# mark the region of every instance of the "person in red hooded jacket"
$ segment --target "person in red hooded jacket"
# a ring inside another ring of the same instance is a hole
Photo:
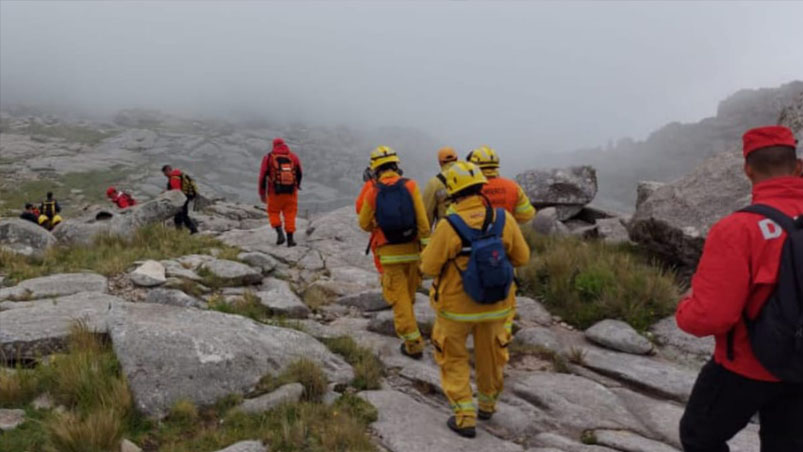
[[[199,233],[196,223],[189,215],[189,205],[197,196],[197,188],[191,178],[178,169],[174,169],[169,165],[162,166],[162,172],[168,180],[166,187],[167,191],[176,190],[181,191],[187,197],[181,211],[174,216],[174,225],[179,229],[183,226],[188,228],[191,234]]]
[[[277,245],[285,244],[285,230],[287,234],[286,240],[289,248],[295,246],[294,235],[296,228],[296,218],[298,207],[298,199],[297,192],[301,189],[302,167],[299,158],[292,152],[282,138],[275,138],[272,151],[263,157],[258,184],[260,198],[263,202],[267,202],[267,210],[270,223],[277,233]],[[282,215],[284,219],[284,230],[282,226]]]
[[[780,381],[762,365],[753,353],[743,315],[755,319],[773,291],[777,282],[782,250],[787,234],[778,224],[756,213],[736,212],[722,219],[710,229],[699,265],[692,281],[692,288],[678,306],[675,319],[681,329],[696,336],[714,336],[716,343],[713,359],[704,366],[697,379],[680,425],[681,441],[685,452],[725,452],[729,450],[726,442],[747,425],[751,418],[758,412],[760,423],[761,452],[782,452],[803,451],[803,384]],[[745,163],[744,170],[753,187],[753,203],[768,205],[793,218],[803,214],[803,163],[796,155],[796,140],[791,130],[780,125],[751,129],[743,136]]]
[[[127,193],[122,191],[118,191],[115,187],[108,187],[106,194],[110,201],[117,205],[118,208],[123,209],[136,205],[136,201],[132,196]]]

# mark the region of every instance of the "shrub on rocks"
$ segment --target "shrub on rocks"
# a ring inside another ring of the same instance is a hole
[[[597,241],[586,241],[571,237],[543,237],[530,233],[527,238],[533,253],[532,261],[518,272],[523,291],[542,300],[550,310],[575,327],[585,329],[597,322],[607,318],[624,320],[638,330],[644,330],[665,316],[673,312],[680,294],[673,274],[669,271],[653,265],[627,245],[612,245]]]
[[[355,377],[350,384],[355,388],[359,390],[371,390],[381,388],[381,380],[384,374],[384,367],[378,357],[370,350],[360,346],[349,336],[341,336],[335,338],[321,340],[333,352],[342,356],[354,369]]]

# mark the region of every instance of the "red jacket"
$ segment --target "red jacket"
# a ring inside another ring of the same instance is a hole
[[[748,378],[766,381],[779,381],[759,363],[752,350],[742,316],[745,310],[751,319],[756,316],[772,292],[777,281],[782,248],[786,235],[779,226],[760,215],[749,213],[734,213],[719,221],[710,230],[698,268],[692,280],[692,291],[679,304],[676,315],[677,324],[683,330],[699,337],[714,335],[716,340],[714,360],[731,371]],[[753,202],[772,206],[793,217],[803,214],[803,177],[778,177],[759,183],[753,187]],[[727,356],[727,334],[734,326],[734,360],[729,360]]]
[[[182,190],[182,184],[181,179],[182,173],[179,169],[175,169],[168,174],[168,179],[167,190]]]
[[[258,185],[259,195],[264,202],[266,198],[266,189],[268,194],[273,194],[273,187],[270,181],[273,177],[274,170],[271,164],[271,159],[274,154],[288,156],[293,162],[297,170],[296,175],[296,179],[297,187],[300,188],[302,176],[302,167],[299,158],[291,151],[287,145],[281,144],[274,147],[272,151],[264,156],[262,160]]]
[[[110,200],[115,203],[119,208],[124,209],[136,205],[136,201],[129,195],[123,192],[117,191]]]

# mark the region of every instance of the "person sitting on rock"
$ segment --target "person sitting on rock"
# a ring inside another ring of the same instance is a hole
[[[443,174],[452,165],[458,160],[456,151],[450,147],[444,147],[439,150],[437,155],[440,172],[431,178],[425,187],[423,197],[429,223],[434,228],[440,219],[444,218],[449,204],[446,192],[445,181]]]
[[[179,190],[186,196],[186,200],[180,212],[175,215],[174,220],[175,227],[180,230],[183,225],[190,230],[190,234],[195,234],[199,232],[195,223],[189,215],[189,204],[198,196],[198,189],[196,184],[190,176],[177,169],[173,169],[169,164],[162,167],[162,172],[168,180],[166,190]]]
[[[37,222],[43,227],[49,230],[51,230],[61,223],[63,219],[60,215],[61,207],[58,202],[54,198],[52,192],[47,192],[46,196],[46,200],[41,203],[39,208],[40,212],[40,215]]]
[[[481,193],[487,181],[480,169],[472,163],[459,161],[445,172],[447,192],[452,202],[450,209],[454,212],[438,223],[427,246],[422,253],[421,272],[435,278],[430,291],[430,303],[437,316],[431,337],[435,350],[435,359],[440,366],[442,388],[454,411],[454,415],[447,420],[447,426],[461,436],[473,438],[476,434],[476,420],[478,416],[470,380],[470,360],[466,342],[469,335],[473,335],[479,418],[483,420],[490,419],[495,412],[496,402],[503,389],[504,381],[503,369],[509,358],[507,347],[512,337],[511,332],[505,329],[505,322],[513,310],[516,290],[513,278],[513,267],[524,265],[530,260],[530,250],[512,214],[500,208],[495,209],[488,205]]]
[[[19,218],[38,224],[38,218],[39,216],[36,211],[32,203],[26,203],[24,210],[21,214]]]
[[[133,197],[129,194],[123,191],[117,190],[114,186],[107,188],[106,194],[110,201],[117,205],[118,208],[123,209],[136,205],[137,203]]]
[[[748,424],[755,414],[759,415],[761,452],[780,452],[803,451],[803,373],[798,366],[796,381],[783,379],[770,370],[763,342],[755,342],[767,321],[778,322],[786,321],[797,326],[770,323],[770,337],[777,338],[787,334],[792,344],[786,355],[780,356],[782,362],[800,362],[800,347],[794,352],[795,328],[800,335],[801,289],[798,283],[784,286],[785,292],[778,291],[781,276],[800,270],[780,266],[785,244],[796,226],[792,218],[803,215],[803,163],[796,155],[796,140],[790,129],[779,125],[748,130],[743,137],[744,170],[753,187],[752,205],[717,222],[710,230],[689,292],[677,307],[676,322],[682,330],[699,337],[714,335],[716,344],[713,358],[700,371],[680,424],[680,438],[685,452],[724,452],[729,450],[726,443]],[[780,296],[796,307],[788,313],[797,317],[787,320],[784,315],[764,315],[769,308],[778,306]],[[783,353],[783,348],[772,346],[772,354]],[[797,293],[788,293],[789,286],[797,286]]]
[[[383,297],[393,309],[395,331],[403,341],[400,347],[402,354],[418,360],[423,356],[424,342],[418,327],[413,307],[417,290],[420,284],[418,265],[421,247],[426,245],[430,230],[422,198],[416,182],[401,177],[399,168],[400,160],[395,151],[387,146],[379,146],[371,153],[370,162],[377,181],[364,194],[359,215],[359,224],[362,229],[372,233],[371,249],[379,259]]]

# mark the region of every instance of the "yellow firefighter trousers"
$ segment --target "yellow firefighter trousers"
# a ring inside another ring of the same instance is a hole
[[[418,268],[418,262],[395,264],[384,264],[381,282],[385,300],[391,305],[394,315],[394,325],[397,335],[404,340],[406,351],[411,354],[417,354],[422,352],[425,345],[418,327],[413,308],[416,292],[420,284],[420,276]]]
[[[470,381],[470,369],[469,356],[466,343],[469,334],[473,334],[474,342],[476,381],[478,393],[479,410],[494,413],[496,402],[504,387],[504,367],[509,358],[507,347],[512,336],[505,330],[505,319],[489,322],[463,322],[451,320],[438,316],[433,329],[432,338],[435,349],[435,359],[441,369],[441,382],[443,390],[451,404],[459,427],[470,427],[476,425],[476,413]]]

